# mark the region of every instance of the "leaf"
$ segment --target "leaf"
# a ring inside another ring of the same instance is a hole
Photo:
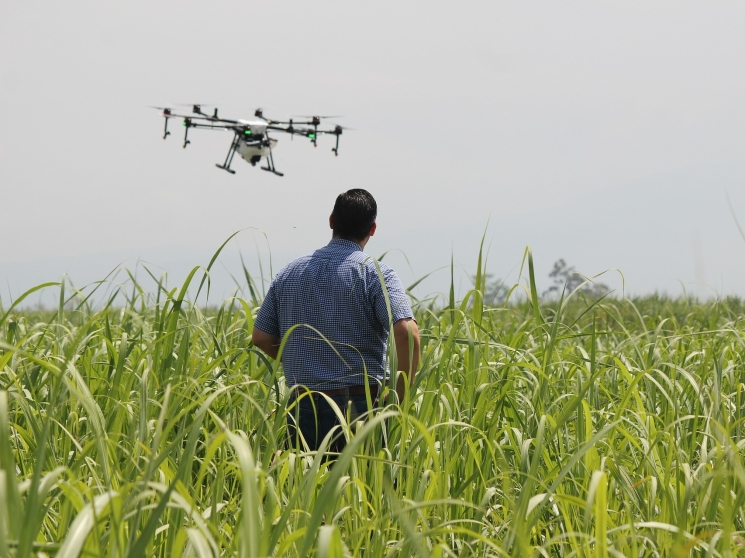
[[[108,514],[111,502],[115,498],[120,497],[116,492],[110,491],[95,497],[93,502],[87,504],[77,515],[69,529],[62,546],[56,556],[56,558],[77,558],[81,551],[86,540],[97,520],[103,519]]]

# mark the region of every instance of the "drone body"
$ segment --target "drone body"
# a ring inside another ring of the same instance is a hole
[[[237,142],[236,150],[243,159],[254,166],[263,158],[269,158],[271,155],[271,151],[276,145],[278,140],[273,138],[267,138],[267,141],[257,143],[256,139],[266,135],[267,124],[263,122],[255,121],[237,120],[241,124],[247,126],[244,136]],[[250,131],[250,134],[245,133]]]
[[[274,164],[272,152],[277,143],[277,139],[269,137],[269,133],[286,133],[292,136],[297,135],[309,138],[314,146],[317,146],[318,134],[330,134],[336,136],[336,144],[332,151],[338,156],[339,137],[342,133],[343,128],[337,125],[331,130],[318,129],[323,117],[313,116],[311,120],[298,122],[288,121],[276,121],[265,118],[261,109],[257,109],[254,114],[259,120],[232,120],[220,118],[216,108],[212,116],[202,112],[201,105],[193,105],[192,110],[193,115],[176,114],[169,108],[152,107],[161,109],[165,121],[163,140],[169,136],[168,125],[169,118],[182,118],[185,127],[184,148],[190,143],[188,136],[189,128],[220,130],[233,132],[233,139],[224,163],[215,166],[235,175],[231,167],[232,161],[236,152],[253,167],[264,158],[267,164],[261,169],[283,177],[283,173],[277,171]]]

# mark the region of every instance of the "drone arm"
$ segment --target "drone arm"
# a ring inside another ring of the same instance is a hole
[[[194,121],[204,121],[212,123],[219,123],[229,125],[239,124],[238,120],[233,120],[216,117],[210,115],[198,114],[187,115],[175,113],[169,113],[168,116],[170,118],[188,118]]]
[[[275,124],[270,124],[266,126],[266,130],[271,130],[281,132],[292,133],[296,133],[299,131],[295,128],[291,128],[288,126],[279,126]]]
[[[314,133],[319,134],[328,134],[336,136],[335,147],[331,149],[337,157],[338,153],[340,136],[342,133],[343,128],[341,126],[337,126],[334,130],[318,130]]]
[[[235,127],[232,125],[220,125],[200,123],[195,123],[191,122],[190,127],[202,129],[228,130],[235,131]]]
[[[336,135],[339,133],[335,130],[322,130],[320,129],[315,133],[320,134],[325,134]]]
[[[198,122],[193,122],[192,117],[186,117],[184,120],[184,126],[186,127],[184,141],[184,147],[190,143],[188,139],[188,132],[189,128],[204,129],[227,131],[233,131],[237,135],[241,132],[233,125],[214,124],[210,123],[210,124]]]

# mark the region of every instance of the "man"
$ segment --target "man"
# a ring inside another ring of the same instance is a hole
[[[390,316],[376,263],[362,251],[376,231],[377,204],[371,194],[364,189],[353,189],[338,195],[329,222],[334,235],[327,246],[293,261],[276,275],[258,314],[252,334],[253,344],[275,359],[282,339],[289,332],[282,356],[286,382],[293,391],[291,402],[298,398],[296,413],[288,413],[288,435],[296,443],[298,427],[311,450],[316,450],[328,432],[338,424],[337,417],[325,396],[330,397],[345,415],[354,418],[368,411],[365,382],[366,378],[372,401],[377,400],[387,376],[386,353],[390,326],[392,322],[399,370],[406,373],[398,378],[396,389],[400,401],[404,398],[404,377],[413,382],[419,356],[419,332],[405,291],[395,272],[383,263],[379,264],[390,304]],[[338,428],[330,451],[341,451],[346,443]]]

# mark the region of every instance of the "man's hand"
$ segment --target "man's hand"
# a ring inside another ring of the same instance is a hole
[[[281,342],[281,338],[266,333],[254,327],[252,334],[252,338],[253,344],[264,352],[273,359],[276,359]]]
[[[400,320],[393,324],[393,329],[398,365],[398,371],[404,371],[409,380],[409,386],[413,385],[419,360],[420,340],[418,327],[416,322],[410,318],[406,318]],[[396,390],[400,402],[403,402],[405,391],[405,379],[404,375],[399,375],[397,383]]]

